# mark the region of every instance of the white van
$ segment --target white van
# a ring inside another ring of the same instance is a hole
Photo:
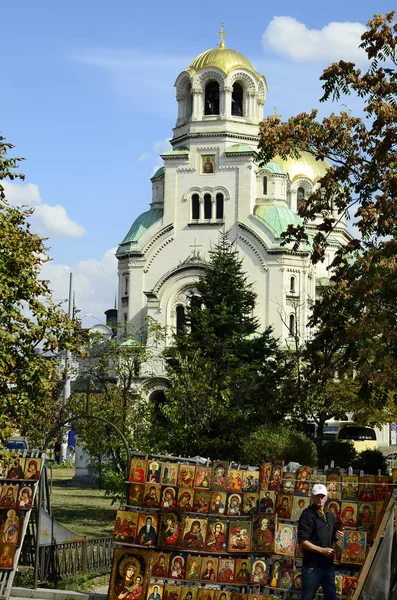
[[[362,426],[352,422],[341,422],[339,425],[336,437],[337,440],[348,440],[352,441],[357,453],[367,449],[377,449],[377,440],[375,428],[368,426]]]

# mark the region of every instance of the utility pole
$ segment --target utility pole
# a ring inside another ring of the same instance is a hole
[[[63,391],[63,409],[66,405],[71,393],[71,379],[70,375],[71,361],[71,351],[67,348],[65,356],[65,383]],[[69,279],[69,286],[68,309],[68,317],[72,320],[74,316],[74,306],[73,283],[73,275],[71,271]],[[67,441],[65,432],[63,432],[63,439],[61,444],[60,461],[61,463],[66,462],[67,456]]]

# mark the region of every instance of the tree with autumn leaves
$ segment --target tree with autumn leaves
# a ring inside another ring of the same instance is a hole
[[[331,283],[320,301],[315,304],[311,321],[317,332],[313,340],[306,348],[302,357],[306,372],[301,383],[311,389],[301,397],[303,406],[310,396],[316,408],[316,391],[338,385],[354,371],[358,394],[353,396],[350,405],[357,418],[368,423],[379,424],[396,419],[397,363],[397,72],[397,27],[394,11],[384,15],[375,15],[367,24],[367,30],[363,33],[361,46],[368,56],[367,69],[362,70],[352,62],[339,61],[326,68],[321,77],[324,93],[321,101],[340,99],[341,95],[355,94],[364,104],[364,115],[362,119],[344,111],[317,121],[317,110],[300,114],[285,121],[269,118],[261,123],[259,155],[263,165],[276,155],[298,157],[301,151],[309,152],[319,159],[326,159],[332,164],[309,198],[300,205],[299,213],[305,223],[321,216],[313,242],[312,262],[321,261],[330,236],[342,218],[354,218],[357,233],[348,244],[337,252],[330,271]],[[285,238],[298,244],[308,236],[303,227],[290,227]],[[333,392],[328,395],[328,409],[333,400]]]
[[[31,232],[29,220],[31,210],[9,206],[2,181],[24,180],[24,176],[17,170],[22,159],[8,156],[13,146],[0,136],[0,282],[1,287],[0,304],[0,444],[5,442],[17,429],[22,435],[28,435],[34,445],[40,445],[58,418],[61,406],[59,400],[63,385],[63,376],[59,372],[59,364],[57,358],[47,358],[52,354],[68,348],[76,350],[78,346],[78,330],[75,322],[70,321],[65,313],[52,300],[48,281],[43,280],[40,273],[42,266],[48,259],[43,239]]]

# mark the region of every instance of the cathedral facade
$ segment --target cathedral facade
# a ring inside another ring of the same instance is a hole
[[[152,177],[152,199],[147,211],[137,217],[117,250],[119,282],[118,318],[126,334],[130,326],[139,329],[147,317],[152,317],[171,333],[183,324],[184,313],[210,249],[218,242],[220,231],[227,231],[229,239],[235,243],[247,274],[257,295],[256,315],[262,330],[270,324],[281,346],[292,344],[295,331],[303,342],[308,335],[307,323],[311,306],[321,286],[326,285],[329,274],[327,269],[338,247],[350,238],[342,220],[330,238],[325,261],[315,266],[310,263],[310,244],[302,245],[297,252],[282,244],[281,234],[291,224],[299,224],[298,208],[300,201],[309,195],[326,171],[328,164],[304,153],[299,160],[283,160],[277,157],[264,166],[259,166],[256,158],[259,123],[263,118],[268,88],[265,78],[244,55],[226,47],[222,36],[219,46],[202,53],[175,79],[177,118],[171,141],[172,149],[161,155],[164,164]],[[314,222],[307,227],[309,236],[314,232]],[[170,334],[165,343],[172,342]]]

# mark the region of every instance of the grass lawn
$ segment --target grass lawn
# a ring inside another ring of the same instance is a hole
[[[69,468],[52,469],[52,482],[51,505],[54,518],[80,536],[91,538],[108,536],[112,535],[114,518],[117,505],[111,505],[111,499],[105,496],[104,492],[94,487],[78,487],[73,485],[74,468]],[[51,475],[48,469],[49,482]]]

